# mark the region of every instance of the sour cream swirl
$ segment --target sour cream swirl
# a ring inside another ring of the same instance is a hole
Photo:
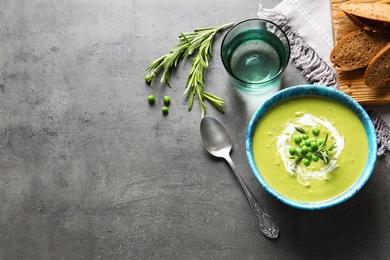
[[[337,159],[344,147],[344,140],[343,136],[340,136],[336,128],[329,122],[327,120],[316,117],[310,114],[298,112],[295,118],[288,123],[286,125],[280,136],[277,139],[277,150],[279,153],[286,169],[291,175],[296,175],[297,179],[302,185],[309,186],[312,179],[324,180],[328,179],[327,174],[338,167]],[[336,160],[331,160],[326,164],[322,164],[322,167],[309,167],[299,164],[293,164],[290,158],[291,156],[289,152],[290,142],[296,133],[296,129],[295,126],[306,127],[319,127],[326,130],[328,133],[328,142],[331,143],[335,142],[336,146],[333,156]]]

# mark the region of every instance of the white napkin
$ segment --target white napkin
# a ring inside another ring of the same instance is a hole
[[[312,84],[324,85],[337,88],[336,74],[329,59],[329,56],[334,44],[333,37],[331,6],[330,1],[320,0],[321,1],[305,0],[285,0],[272,9],[264,9],[259,4],[258,17],[273,21],[281,27],[286,33],[290,41],[291,47],[291,57],[296,66],[301,69],[308,82]],[[378,137],[378,155],[383,155],[386,151],[390,151],[390,106],[382,106],[380,107],[365,108],[373,111],[370,115],[376,128]]]

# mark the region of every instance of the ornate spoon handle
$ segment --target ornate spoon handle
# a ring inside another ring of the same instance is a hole
[[[269,215],[265,209],[256,199],[250,191],[243,180],[239,173],[237,168],[232,160],[228,154],[225,158],[233,170],[243,189],[250,205],[255,218],[262,234],[269,238],[277,238],[279,231],[279,227],[276,221]]]

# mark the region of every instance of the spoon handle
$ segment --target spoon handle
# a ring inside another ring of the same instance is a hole
[[[255,218],[263,235],[269,238],[277,238],[279,231],[279,227],[277,223],[268,213],[265,209],[256,199],[250,191],[239,173],[237,168],[232,160],[228,154],[225,158],[233,170],[243,189],[250,205]]]

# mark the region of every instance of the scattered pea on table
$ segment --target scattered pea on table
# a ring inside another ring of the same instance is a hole
[[[165,96],[164,95],[163,100],[166,105],[169,105],[170,103],[170,97],[169,96]]]
[[[169,111],[168,107],[164,106],[162,109],[162,113],[165,115],[167,115]]]
[[[150,104],[154,104],[155,100],[155,99],[154,95],[149,95],[148,98],[148,100]]]

